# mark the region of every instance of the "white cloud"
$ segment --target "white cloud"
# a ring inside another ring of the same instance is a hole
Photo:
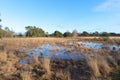
[[[106,1],[99,5],[94,8],[94,11],[120,11],[120,0],[106,0]]]

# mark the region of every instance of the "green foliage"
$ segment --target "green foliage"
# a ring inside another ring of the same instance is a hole
[[[69,32],[66,32],[62,35],[65,37],[71,37],[73,35]]]
[[[99,36],[99,31],[98,33],[97,31],[92,34],[94,36]]]
[[[29,26],[25,27],[27,31],[26,34],[27,37],[44,37],[45,36],[45,32],[40,28],[33,26]]]
[[[59,31],[56,30],[53,34],[54,37],[63,37],[63,34]]]
[[[112,75],[112,80],[120,80],[120,66],[118,67],[117,68],[113,76]]]
[[[106,32],[102,32],[101,36],[107,37],[111,35],[110,34]]]
[[[89,36],[89,33],[85,31],[83,31],[82,36]]]

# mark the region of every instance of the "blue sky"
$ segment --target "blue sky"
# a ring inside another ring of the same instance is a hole
[[[56,30],[58,30],[62,32],[68,31],[72,32],[75,28],[78,32],[88,31],[89,32],[99,31],[97,32],[103,32],[103,31],[120,33],[120,0],[0,0],[0,11],[1,15],[0,18],[2,18],[2,22],[0,24],[2,24],[4,29],[5,25],[16,32],[25,32],[25,26],[36,26],[41,28],[47,32],[51,33],[55,31]]]

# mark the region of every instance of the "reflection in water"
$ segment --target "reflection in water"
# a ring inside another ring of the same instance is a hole
[[[70,50],[70,48],[55,46],[53,46],[49,44],[45,44],[43,45],[39,48],[34,48],[29,52],[27,57],[25,59],[21,60],[20,61],[21,64],[26,64],[33,63],[33,57],[36,55],[40,56],[39,57],[39,61],[43,62],[43,58],[47,56],[49,56],[51,60],[62,59],[71,60],[69,59],[78,60],[85,58],[85,55],[87,54],[80,54],[80,52],[72,52],[69,54],[66,53],[66,50]],[[108,49],[112,51],[116,51],[120,49],[120,47],[115,45],[113,45],[107,46],[109,45],[106,46],[98,43],[88,42],[78,42],[78,44],[85,48],[93,48],[94,50],[103,49]],[[52,52],[49,50],[57,50],[55,49],[59,50],[56,52]],[[75,44],[72,42],[70,42],[70,45]],[[95,53],[89,55],[91,55],[91,56],[95,55]],[[76,48],[71,48],[74,49]]]

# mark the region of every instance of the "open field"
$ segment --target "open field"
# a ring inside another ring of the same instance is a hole
[[[59,45],[64,45],[66,44],[66,45],[70,42],[68,41],[73,41],[74,43],[78,41],[88,42],[92,42],[103,43],[112,44],[119,45],[120,43],[120,37],[108,37],[110,38],[106,37],[108,38],[104,37],[85,37],[71,38],[50,38],[52,37],[48,38],[43,37],[41,38],[4,38],[0,40],[0,45],[6,46],[4,47],[8,50],[9,49],[14,49],[12,50],[19,48],[17,49],[21,48],[20,49],[24,46],[29,47],[37,47],[42,45],[43,44],[49,43],[53,45],[58,45],[57,43],[59,43]]]
[[[120,62],[120,38],[118,37],[100,38],[88,37],[68,38],[46,38],[42,37],[44,38],[2,38],[0,41],[0,80],[118,80],[120,79],[118,75],[116,74],[116,70],[119,69]]]

